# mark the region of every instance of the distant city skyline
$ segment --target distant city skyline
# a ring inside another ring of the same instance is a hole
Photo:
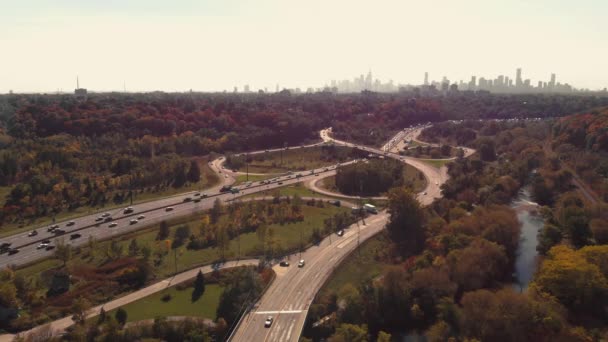
[[[3,50],[0,60],[0,92],[73,92],[76,75],[80,77],[81,86],[91,91],[208,91],[232,91],[234,87],[276,91],[276,83],[282,88],[298,88],[318,87],[334,80],[352,80],[353,76],[372,70],[375,78],[394,84],[420,84],[425,71],[436,81],[442,77],[469,82],[472,75],[494,80],[500,75],[521,68],[526,71],[526,79],[547,81],[556,72],[559,81],[598,91],[608,86],[608,69],[604,67],[608,56],[608,27],[605,23],[608,2],[599,0],[538,0],[533,2],[522,0],[403,1],[391,0],[366,1],[348,0],[292,2],[276,0],[178,0],[174,1],[148,0],[103,1],[47,0],[1,1],[0,40]]]

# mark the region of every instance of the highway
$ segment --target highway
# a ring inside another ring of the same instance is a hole
[[[342,237],[333,234],[319,244],[308,249],[301,255],[307,264],[301,268],[295,267],[299,258],[292,257],[292,266],[286,267],[274,266],[277,277],[268,290],[252,310],[245,315],[233,335],[232,341],[298,341],[304,324],[308,309],[317,292],[336,267],[346,257],[355,249],[359,242],[363,242],[383,229],[389,217],[385,211],[366,219],[366,226],[358,223],[348,228]],[[64,234],[65,241],[74,245],[85,244],[90,235],[100,240],[142,228],[146,225],[194,213],[211,207],[217,197],[224,203],[246,195],[301,182],[312,183],[318,178],[335,174],[336,167],[356,162],[354,161],[308,171],[300,172],[302,176],[284,175],[271,179],[269,184],[255,183],[249,187],[240,186],[241,190],[238,194],[219,193],[219,186],[234,183],[233,172],[221,168],[225,158],[221,157],[211,162],[212,169],[222,176],[222,184],[202,192],[208,196],[197,203],[192,201],[184,202],[185,197],[195,198],[193,192],[132,206],[135,212],[125,215],[119,209],[111,213],[118,226],[114,228],[107,227],[108,222],[95,227],[95,219],[100,213],[79,218],[74,226]],[[448,179],[445,170],[440,170],[413,158],[404,157],[378,149],[335,140],[329,135],[331,128],[320,132],[321,138],[325,141],[356,148],[404,161],[421,170],[427,178],[427,187],[418,196],[419,201],[426,205],[441,196],[439,186]],[[39,231],[39,235],[33,238],[19,234],[3,241],[12,241],[16,247],[21,245],[20,252],[12,256],[1,255],[0,266],[25,264],[40,258],[48,257],[53,251],[40,250],[36,249],[37,242],[48,237],[47,231]],[[270,328],[264,328],[264,321],[269,314],[275,320]],[[128,221],[142,214],[146,216],[142,221],[131,225]],[[69,236],[76,229],[82,236],[70,242]],[[61,330],[69,321],[62,320],[58,323]],[[165,210],[169,206],[173,207],[171,211]],[[59,224],[65,228],[65,221]]]
[[[325,239],[317,246],[312,247],[302,254],[302,258],[306,263],[304,267],[300,268],[296,266],[297,260],[292,260],[292,265],[288,267],[274,266],[277,277],[270,287],[258,302],[242,319],[229,340],[235,342],[264,341],[299,341],[309,308],[317,292],[341,261],[354,251],[358,245],[383,230],[389,218],[388,212],[383,211],[366,219],[366,226],[359,223],[352,225],[343,236],[339,237],[335,234]],[[417,197],[421,204],[428,205],[441,196],[440,186],[448,179],[447,170],[444,166],[441,170],[414,158],[404,157],[394,153],[371,147],[353,144],[334,139],[330,136],[331,128],[320,131],[321,138],[325,141],[334,143],[338,145],[347,146],[396,159],[411,165],[422,171],[427,179],[427,186]],[[265,327],[265,321],[268,316],[272,317],[273,321],[270,327]],[[406,137],[401,132],[391,140],[400,141]],[[314,183],[314,179],[306,183]]]

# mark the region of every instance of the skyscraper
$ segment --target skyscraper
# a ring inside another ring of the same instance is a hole
[[[424,79],[424,85],[428,85],[429,84],[428,79],[428,72],[425,72]]]
[[[516,88],[521,88],[523,84],[522,79],[522,75],[521,77],[522,72],[521,68],[517,68],[516,71],[516,80],[515,84]]]

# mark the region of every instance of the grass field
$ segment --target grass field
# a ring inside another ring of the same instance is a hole
[[[388,265],[387,264],[377,260],[376,256],[388,247],[388,238],[384,232],[368,240],[362,244],[359,251],[355,250],[350,257],[346,259],[338,266],[320,291],[320,295],[336,292],[346,284],[349,283],[356,287],[364,281],[371,280],[379,276]]]
[[[263,175],[249,175],[247,178],[247,175],[243,175],[239,174],[236,178],[236,181],[234,185],[239,185],[247,182],[248,181],[256,182],[259,181],[271,178],[273,178],[273,174]]]
[[[335,146],[331,148],[316,146],[307,148],[291,148],[287,150],[251,155],[252,160],[249,166],[249,172],[258,173],[283,173],[289,171],[296,171],[309,170],[315,168],[319,168],[352,159],[353,150],[347,147]],[[242,171],[246,168],[242,167],[239,171]]]
[[[201,317],[215,320],[216,312],[223,289],[219,284],[206,284],[204,293],[197,301],[193,302],[191,298],[193,288],[189,287],[181,290],[174,286],[121,307],[127,312],[127,321],[131,322],[148,319],[152,319],[156,317],[179,316]],[[161,299],[166,295],[171,295],[171,300],[165,302]],[[114,316],[116,310],[111,310],[108,315]]]
[[[210,188],[218,184],[220,180],[217,176],[209,167],[206,162],[201,169],[201,182],[190,184],[180,188],[169,187],[159,192],[145,192],[134,195],[134,204],[150,201],[160,198],[175,195],[186,192],[191,191]],[[18,233],[32,230],[52,223],[52,217],[48,216],[21,224],[14,223],[6,224],[0,228],[0,238]],[[96,207],[84,206],[76,208],[75,210],[62,212],[56,216],[56,221],[61,221],[75,218],[128,205],[127,203],[117,204],[112,203],[102,207]],[[2,190],[6,191],[6,187],[0,190],[0,197],[2,194]],[[0,198],[4,201],[6,195]]]
[[[423,162],[432,166],[436,168],[440,168],[453,161],[451,160],[443,160],[425,159],[419,159]]]
[[[315,227],[323,227],[323,221],[336,213],[351,210],[347,208],[328,205],[324,208],[320,208],[303,205],[302,209],[305,219],[304,221],[282,225],[276,224],[269,226],[275,229],[275,235],[284,250],[297,250],[300,245],[300,231],[306,243],[309,239]],[[157,278],[168,277],[176,272],[175,264],[177,260],[177,273],[192,268],[198,265],[207,264],[219,259],[220,251],[214,247],[197,250],[191,250],[183,246],[172,251],[162,259],[161,263],[153,269]],[[258,256],[261,250],[261,244],[255,232],[243,233],[231,241],[225,255],[227,259],[233,259],[239,257],[239,244],[241,258]],[[164,241],[156,241],[159,225],[153,225],[151,227],[115,238],[126,254],[131,239],[135,238],[139,246],[149,245],[153,250],[163,247]],[[81,248],[81,252],[77,254],[68,262],[68,266],[75,266],[79,264],[100,265],[107,259],[104,253],[108,248],[111,241],[96,242],[95,252],[90,254],[88,246]],[[45,259],[27,266],[17,271],[25,276],[34,276],[43,271],[59,267],[61,263],[53,259]],[[200,222],[200,214],[193,217],[178,219],[172,222],[168,222],[170,226],[170,237],[181,224],[188,224],[193,232],[198,230]],[[229,215],[225,214],[219,219],[227,221]]]

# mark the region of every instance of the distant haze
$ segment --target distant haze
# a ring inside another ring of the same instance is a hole
[[[514,75],[516,68],[522,67],[525,79],[546,80],[555,72],[559,82],[569,83],[579,88],[599,89],[608,86],[608,0],[522,0],[398,1],[308,0],[304,1],[274,0],[161,1],[157,0],[0,0],[0,93],[73,91],[77,74],[82,87],[95,91],[122,90],[125,84],[128,91],[164,90],[169,91],[232,91],[234,86],[273,91],[278,83],[281,88],[320,87],[335,79],[351,79],[372,69],[374,77],[399,83],[422,84],[425,70],[431,79],[469,80],[472,75],[493,78],[500,74]]]

